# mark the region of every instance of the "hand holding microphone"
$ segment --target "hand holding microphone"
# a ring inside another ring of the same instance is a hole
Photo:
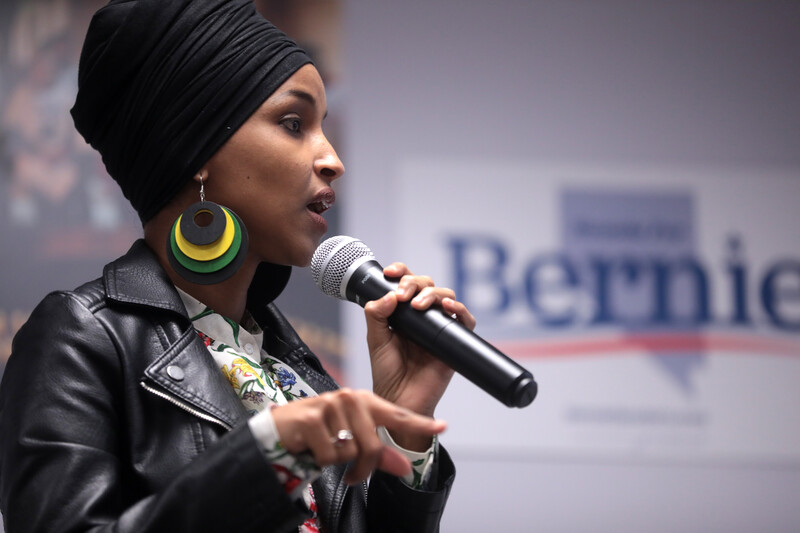
[[[530,373],[470,330],[437,308],[420,311],[410,306],[408,302],[400,302],[388,320],[392,329],[415,343],[506,405],[512,407],[523,407],[532,403],[537,391],[537,386]],[[331,296],[355,302],[363,307],[369,301],[378,299],[397,288],[397,282],[385,278],[381,267],[370,250],[363,242],[348,236],[338,236],[327,239],[319,246],[312,260],[311,267],[313,279],[323,292]]]

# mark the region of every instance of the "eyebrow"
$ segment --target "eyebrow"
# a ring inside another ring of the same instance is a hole
[[[290,89],[285,92],[287,95],[295,97],[308,103],[313,107],[316,108],[317,103],[315,97],[309,93],[305,91],[297,89]],[[329,111],[325,110],[323,117],[323,119],[327,117]]]

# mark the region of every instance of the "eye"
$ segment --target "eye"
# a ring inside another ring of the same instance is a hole
[[[291,133],[295,134],[300,133],[302,122],[299,116],[288,116],[282,118],[280,122],[282,126],[288,130]]]

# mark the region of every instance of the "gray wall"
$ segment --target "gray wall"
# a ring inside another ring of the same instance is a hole
[[[740,167],[787,170],[800,178],[800,3],[793,1],[660,1],[651,0],[523,1],[415,0],[400,2],[348,0],[345,19],[346,53],[347,134],[344,153],[349,174],[341,183],[345,231],[372,245],[378,257],[391,257],[397,233],[392,226],[393,213],[414,207],[392,202],[393,183],[404,160],[421,157],[507,159],[626,164]],[[797,465],[731,464],[720,462],[577,461],[566,456],[499,457],[493,449],[450,449],[460,469],[444,524],[444,531],[750,532],[800,531],[800,510],[795,502],[800,491],[800,469]],[[356,310],[347,310],[347,332],[351,339],[363,339],[363,319]],[[368,386],[369,380],[363,355],[351,367],[354,384]]]

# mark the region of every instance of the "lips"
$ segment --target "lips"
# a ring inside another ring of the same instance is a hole
[[[335,202],[335,193],[331,190],[327,190],[320,194],[319,194],[315,200],[307,205],[307,208],[314,213],[321,214],[328,210]]]

